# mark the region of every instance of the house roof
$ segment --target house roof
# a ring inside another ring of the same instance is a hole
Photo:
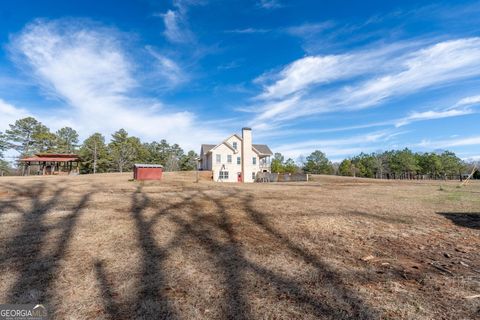
[[[253,144],[252,147],[258,151],[261,155],[273,155],[273,153],[267,145],[263,144]],[[206,154],[211,150],[217,146],[218,145],[208,144],[202,144],[201,147],[203,154]]]
[[[207,153],[217,145],[209,144],[202,144],[201,147],[201,151],[202,149],[204,154],[206,154]]]
[[[267,145],[263,144],[253,144],[252,146],[259,152],[263,155],[273,155],[273,153]]]

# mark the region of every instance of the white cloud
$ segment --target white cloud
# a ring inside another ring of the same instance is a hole
[[[164,84],[163,87],[171,88],[176,86],[187,81],[188,77],[185,73],[183,69],[173,60],[149,47],[147,47],[147,51],[156,59],[156,68],[157,73],[161,78],[158,80],[163,80]]]
[[[421,47],[421,43],[405,43],[378,48],[374,50],[322,56],[309,56],[296,60],[277,73],[264,74],[255,80],[264,84],[263,91],[257,98],[258,102],[254,107],[259,115],[252,122],[260,121],[268,115],[273,122],[280,122],[320,113],[359,109],[376,106],[392,98],[410,95],[418,91],[450,84],[460,80],[480,76],[480,38],[464,38]],[[276,106],[289,99],[290,95],[297,96],[297,102],[286,108],[280,108]]]
[[[195,37],[193,33],[189,28],[188,23],[187,10],[188,12],[189,7],[194,6],[204,5],[208,2],[205,0],[174,0],[173,4],[175,8],[173,10],[169,10],[165,13],[156,14],[155,16],[158,16],[162,18],[165,26],[164,35],[170,42],[180,44],[186,44],[190,43],[195,42]]]
[[[289,110],[299,102],[300,97],[296,96],[277,102],[274,102],[270,104],[265,106],[266,111],[264,112],[256,118],[257,122],[260,121],[266,121],[270,119],[270,118],[282,113],[285,110]],[[261,123],[256,123],[257,127]]]
[[[404,54],[407,50],[418,45],[415,43],[399,43],[378,48],[341,54],[331,55],[306,56],[295,61],[284,67],[277,73],[270,72],[257,77],[254,82],[264,84],[263,91],[257,98],[264,99],[281,99],[288,95],[302,91],[306,94],[306,90],[318,85],[345,80],[354,80],[358,76],[368,76],[372,77],[376,74],[390,70],[400,63],[399,59],[394,57]]]
[[[16,107],[13,105],[8,103],[1,99],[0,100],[0,131],[4,131],[10,127],[7,125],[14,123],[17,119],[29,116],[29,112],[27,110],[20,108]]]
[[[290,94],[306,89],[315,84],[319,84],[350,77],[363,71],[365,67],[360,64],[355,65],[350,68],[340,68],[340,65],[351,65],[352,61],[352,56],[346,55],[332,55],[328,56],[315,57],[309,56],[298,60],[294,62],[281,71],[278,77],[279,79],[274,84],[267,86],[259,98],[263,99],[276,98],[282,98]]]
[[[334,23],[330,21],[325,21],[327,22],[315,23],[306,23],[286,28],[285,31],[289,34],[300,37],[307,38],[314,36],[319,33],[331,28],[334,26]]]
[[[272,31],[270,29],[252,28],[250,26],[250,28],[227,30],[226,29],[225,33],[244,34],[265,33]]]
[[[163,19],[165,27],[164,34],[167,39],[172,42],[177,43],[190,43],[193,39],[193,35],[190,30],[186,26],[186,19],[184,14],[180,11],[169,10],[165,13],[160,15]]]
[[[283,6],[280,2],[279,0],[260,0],[258,3],[259,6],[265,9],[272,9],[279,8]]]
[[[463,160],[467,162],[480,161],[480,155],[469,155],[467,156],[461,157],[462,159]],[[479,164],[480,166],[480,163]]]
[[[440,85],[461,79],[472,77],[480,75],[480,38],[469,38],[442,42],[421,50],[406,55],[399,72],[390,73],[380,77],[372,79],[358,86],[347,89],[348,97],[343,103],[350,104],[355,108],[369,107],[377,104],[390,97],[400,95],[412,93],[424,88]]]
[[[399,120],[395,125],[397,127],[403,126],[412,123],[412,122],[437,119],[473,114],[473,110],[467,109],[451,109],[453,110],[435,111],[432,110],[423,112],[413,112],[408,116],[404,118]]]
[[[452,139],[438,140],[424,140],[417,144],[418,147],[423,147],[431,149],[444,148],[454,147],[467,146],[476,145],[480,145],[480,136],[472,136],[470,137],[465,137]]]
[[[480,95],[476,95],[478,96],[473,96],[464,98],[462,99],[453,106],[452,108],[455,108],[461,106],[471,105],[480,104]]]
[[[107,134],[124,127],[131,134],[150,140],[158,140],[164,138],[170,141],[179,143],[182,147],[198,149],[199,140],[207,139],[215,141],[223,137],[223,133],[197,125],[197,117],[190,112],[169,110],[161,101],[138,96],[133,93],[141,84],[135,77],[135,64],[126,53],[116,32],[112,30],[98,27],[93,28],[82,22],[67,20],[60,21],[36,21],[25,28],[22,33],[15,37],[11,45],[18,59],[22,59],[28,65],[39,84],[52,95],[64,101],[70,108],[60,110],[57,119],[69,122],[82,133],[83,137],[96,131]],[[169,60],[162,61],[166,73],[175,69],[175,65]]]
[[[464,97],[452,106],[447,108],[434,110],[430,110],[421,112],[412,112],[406,117],[394,121],[396,127],[404,126],[413,122],[437,119],[460,116],[472,114],[478,112],[471,107],[480,104],[480,96]]]

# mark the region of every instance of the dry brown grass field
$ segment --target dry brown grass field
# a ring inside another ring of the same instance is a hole
[[[44,303],[53,318],[64,319],[368,319],[480,319],[480,183],[473,182],[464,188],[456,188],[458,182],[379,181],[375,180],[317,176],[311,182],[266,184],[225,184],[202,181],[195,183],[193,173],[166,173],[164,180],[144,183],[129,181],[131,174],[107,174],[71,177],[0,177],[0,269],[0,303]]]

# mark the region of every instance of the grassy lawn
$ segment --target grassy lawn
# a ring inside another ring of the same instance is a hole
[[[0,281],[0,303],[44,303],[53,318],[124,319],[134,318],[209,319],[376,319],[466,319],[480,317],[480,272],[480,183],[473,182],[460,190],[455,182],[430,182],[388,181],[320,176],[307,183],[250,184],[194,183],[194,173],[167,173],[161,182],[132,182],[130,174],[110,174],[70,177],[0,177]]]

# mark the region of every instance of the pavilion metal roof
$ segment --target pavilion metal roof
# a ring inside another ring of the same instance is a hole
[[[29,157],[21,159],[20,161],[25,162],[67,162],[74,161],[72,162],[80,161],[79,157],[43,157],[35,156],[33,157]]]
[[[20,161],[25,162],[60,162],[79,161],[80,157],[76,154],[72,154],[52,153],[38,153],[34,155],[36,156],[27,157],[20,160]]]

